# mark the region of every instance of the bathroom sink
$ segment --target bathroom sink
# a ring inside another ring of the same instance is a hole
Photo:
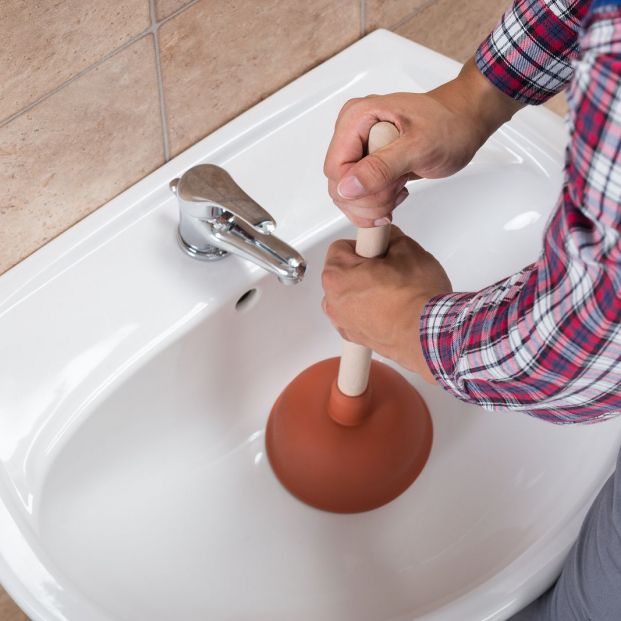
[[[401,90],[427,90],[457,74],[459,64],[386,31],[376,31],[192,147],[0,277],[0,581],[34,621],[204,621],[317,621],[488,621],[505,619],[550,586],[593,498],[610,473],[621,438],[621,420],[586,426],[553,426],[516,412],[491,412],[463,403],[403,371],[427,401],[434,425],[434,442],[426,469],[404,494],[381,509],[354,515],[330,514],[303,505],[280,486],[265,457],[264,427],[273,402],[287,382],[312,363],[340,353],[340,340],[321,311],[320,273],[328,243],[355,233],[328,198],[321,165],[338,110],[350,97]],[[447,180],[414,182],[394,221],[441,259],[457,291],[478,288],[511,274],[536,258],[547,219],[561,184],[565,132],[561,119],[544,109],[524,110],[491,138],[467,169]],[[176,243],[177,206],[167,184],[188,168],[204,161],[222,166],[278,223],[276,234],[304,254],[309,268],[302,284],[286,287],[256,266],[234,256],[213,264],[194,261]]]

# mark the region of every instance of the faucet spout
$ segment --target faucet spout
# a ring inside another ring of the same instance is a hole
[[[217,222],[213,228],[213,240],[218,247],[249,260],[269,272],[275,274],[280,282],[287,285],[299,283],[303,279],[306,268],[306,263],[302,255],[283,241],[271,234],[259,233],[243,222]]]
[[[235,254],[256,264],[275,275],[283,284],[295,284],[302,280],[306,267],[305,259],[294,249],[272,234],[276,226],[272,216],[241,189],[224,169],[210,164],[202,164],[189,169],[178,179],[171,180],[170,187],[177,197],[180,213],[178,237],[182,249],[193,258],[204,260],[215,260],[223,258],[230,253]]]

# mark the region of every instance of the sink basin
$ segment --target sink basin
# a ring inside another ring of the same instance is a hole
[[[404,372],[425,398],[434,422],[434,444],[424,472],[402,496],[380,509],[356,515],[338,515],[311,509],[288,494],[276,480],[265,457],[264,428],[272,403],[289,380],[312,363],[340,353],[340,340],[320,310],[320,272],[328,243],[355,233],[328,198],[321,165],[338,109],[350,97],[401,90],[427,90],[457,74],[459,64],[386,31],[376,31],[189,149],[0,277],[0,581],[34,621],[154,621],[218,619],[236,621],[394,621],[398,620],[487,621],[505,619],[547,588],[556,575],[592,499],[612,469],[621,436],[621,420],[598,425],[559,427],[513,412],[490,412],[464,403]],[[414,182],[395,222],[436,255],[445,266],[456,290],[479,288],[512,273],[537,258],[544,226],[560,187],[565,136],[562,121],[544,109],[523,111],[491,138],[467,169],[447,180]],[[201,161],[220,165],[279,222],[276,234],[302,252],[309,263],[304,283],[286,288],[256,266],[235,257],[210,265],[193,260],[180,251],[176,239],[177,210],[167,182]]]

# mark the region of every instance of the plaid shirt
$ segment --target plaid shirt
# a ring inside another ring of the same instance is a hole
[[[621,0],[517,0],[475,55],[479,69],[501,90],[520,101],[537,105],[568,85],[570,140],[566,156],[564,187],[545,233],[541,258],[521,271],[478,292],[449,294],[433,298],[425,307],[421,321],[421,341],[428,364],[440,384],[458,398],[491,409],[523,410],[534,416],[560,424],[599,420],[621,413],[621,203]]]

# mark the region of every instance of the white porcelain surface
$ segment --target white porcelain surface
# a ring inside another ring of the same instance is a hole
[[[352,516],[327,514],[302,505],[279,486],[265,458],[263,429],[271,406],[281,389],[308,364],[339,353],[339,340],[320,311],[320,270],[328,242],[353,233],[329,199],[321,166],[336,114],[346,99],[370,93],[429,89],[457,73],[458,64],[387,32],[378,31],[312,71],[176,158],[0,278],[0,581],[35,621],[204,621],[318,621],[476,621],[504,619],[544,589],[555,576],[593,496],[609,474],[621,439],[621,420],[598,425],[567,427],[551,426],[519,413],[490,413],[462,403],[409,375],[428,403],[435,426],[433,450],[423,474],[403,496],[379,510]],[[565,136],[561,120],[544,109],[524,111],[490,140],[469,167],[449,180],[412,183],[411,196],[398,211],[395,221],[439,257],[458,291],[479,288],[509,274],[537,258],[544,225],[560,187]],[[175,240],[176,204],[167,187],[169,180],[192,165],[207,161],[226,167],[242,187],[278,219],[277,234],[307,255],[308,277],[300,286],[287,287],[237,257],[212,265],[191,260],[180,251]],[[235,310],[236,299],[253,287],[258,292],[244,309]]]

